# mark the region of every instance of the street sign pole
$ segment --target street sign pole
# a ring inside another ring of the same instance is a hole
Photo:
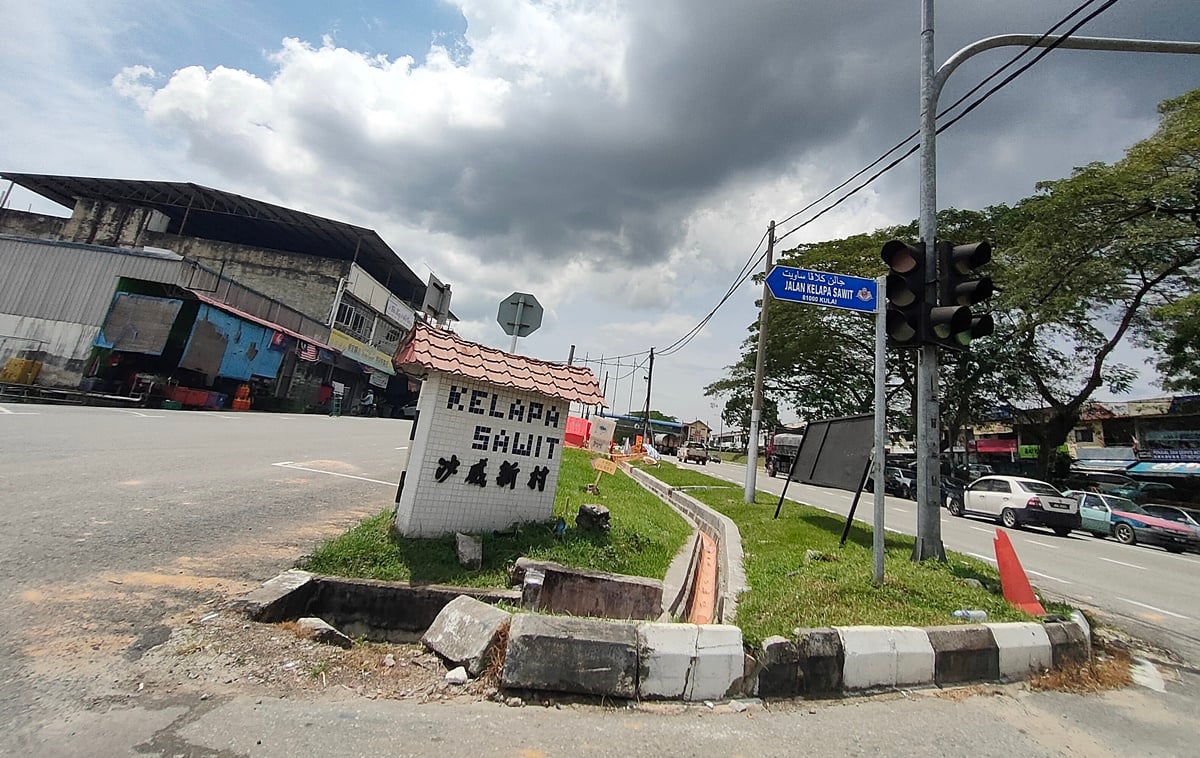
[[[872,469],[874,502],[873,541],[874,583],[881,586],[884,581],[884,480],[886,425],[886,304],[877,299],[875,347],[874,442],[874,464]],[[877,292],[886,291],[886,275],[876,280]]]
[[[516,304],[516,313],[514,321],[516,327],[513,331],[509,351],[511,353],[515,353],[520,326],[522,322],[523,311],[525,306],[525,300],[524,295],[519,295]]]

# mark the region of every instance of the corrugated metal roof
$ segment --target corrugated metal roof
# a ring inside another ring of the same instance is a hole
[[[78,199],[90,199],[153,208],[169,218],[168,233],[242,244],[271,249],[356,262],[382,283],[388,283],[394,293],[414,304],[423,302],[426,285],[373,230],[345,223],[192,183],[0,172],[0,176],[66,207],[73,208]]]
[[[464,340],[452,333],[434,329],[422,321],[418,321],[397,354],[394,362],[397,368],[418,367],[458,375],[501,386],[538,393],[573,402],[606,405],[595,375],[585,367],[548,362],[512,354]]]

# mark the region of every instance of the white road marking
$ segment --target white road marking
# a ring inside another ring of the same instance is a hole
[[[1121,597],[1117,597],[1116,599],[1159,613],[1165,614],[1174,617],[1185,620],[1192,620],[1190,617],[1152,606],[1125,598]]]
[[[7,409],[0,405],[0,414],[9,415],[41,415],[36,412],[17,412],[11,411]]]
[[[981,554],[971,552],[967,552],[966,554],[977,558],[987,562],[995,564],[997,562],[994,558]]]
[[[396,450],[406,450],[409,448],[406,446],[404,447],[399,447],[393,448]]]
[[[273,466],[284,467],[299,470],[345,478],[354,479],[394,487],[398,486],[398,482],[389,482],[335,472],[321,470],[302,466],[289,462],[273,463]]]
[[[1124,562],[1117,560],[1096,556],[1101,560],[1115,564],[1123,566],[1140,570],[1146,570],[1146,568],[1141,566]]]
[[[244,418],[244,416],[232,415],[223,415],[221,414],[203,411],[192,411],[192,415],[201,415],[225,419],[237,419]]]
[[[159,415],[145,414],[137,411],[117,409],[119,412],[132,414],[137,417],[148,418],[162,418],[165,416]]]
[[[978,531],[989,534],[993,533],[992,529],[975,526],[969,526],[969,528]]]
[[[1036,571],[1030,569],[1026,569],[1027,573],[1045,578],[1063,584],[1072,584],[1072,582]]]
[[[1030,539],[1026,539],[1025,542],[1041,546],[1045,548],[1055,550],[1059,549],[1059,546],[1052,545],[1044,543],[1034,540]]]

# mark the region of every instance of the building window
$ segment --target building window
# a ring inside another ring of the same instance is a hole
[[[1094,441],[1093,429],[1088,428],[1078,429],[1074,430],[1075,441],[1081,443],[1090,443]]]
[[[373,321],[365,311],[346,298],[339,305],[335,323],[341,330],[364,341],[369,339],[371,327]]]

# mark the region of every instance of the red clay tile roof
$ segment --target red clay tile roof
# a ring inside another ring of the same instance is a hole
[[[417,321],[404,344],[399,349],[394,360],[395,367],[402,369],[416,367],[440,371],[519,390],[535,392],[572,402],[607,405],[595,375],[586,367],[547,362],[509,353],[464,340],[452,333],[432,328],[424,322]]]

